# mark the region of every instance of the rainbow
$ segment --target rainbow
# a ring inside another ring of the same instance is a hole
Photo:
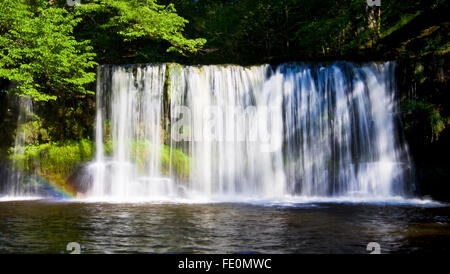
[[[72,187],[71,187],[67,184],[61,185],[47,180],[43,178],[39,178],[41,183],[40,185],[42,190],[46,195],[44,196],[48,197],[60,199],[67,199],[74,198],[76,195],[76,191],[74,191]]]
[[[36,174],[31,175],[27,174],[25,179],[28,184],[32,185],[32,189],[29,188],[24,190],[20,193],[7,193],[7,196],[13,199],[22,197],[23,198],[32,197],[37,199],[41,198],[60,199],[67,199],[74,198],[77,192],[73,188],[67,181],[63,180],[54,180],[40,176]]]

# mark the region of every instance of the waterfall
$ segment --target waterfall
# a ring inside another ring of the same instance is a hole
[[[44,178],[39,175],[42,170],[41,161],[41,152],[36,153],[37,135],[36,128],[41,126],[37,114],[36,116],[37,109],[32,98],[28,97],[15,97],[13,103],[12,107],[17,108],[17,124],[15,133],[14,146],[9,150],[8,155],[10,160],[7,165],[0,165],[0,200],[22,200],[48,198],[59,198],[68,197],[69,194],[63,189],[59,189]]]
[[[162,177],[160,156],[162,147],[162,130],[161,126],[162,118],[162,91],[164,87],[165,73],[165,66],[132,67],[131,70],[124,67],[112,67],[108,70],[100,70],[97,84],[96,151],[96,161],[90,168],[94,178],[91,194],[95,196],[111,195],[116,197],[125,196],[145,196],[162,193],[167,194],[171,192],[171,181],[167,178]],[[106,160],[104,143],[104,136],[112,147],[108,148],[113,151],[110,159]],[[109,107],[103,114],[102,109],[104,104]],[[108,132],[104,134],[104,121]],[[108,95],[108,99],[103,100],[104,95]],[[109,112],[109,116],[104,114]]]
[[[99,66],[97,83],[96,158],[89,168],[92,180],[88,196],[116,198],[159,198],[182,197],[214,199],[233,199],[238,197],[267,199],[297,196],[312,197],[389,197],[406,195],[409,183],[409,161],[406,146],[400,137],[395,96],[395,63],[359,65],[343,61],[332,64],[306,64],[288,63],[275,66],[265,65],[246,67],[232,65],[184,66],[173,64],[118,66]]]
[[[17,101],[18,111],[17,126],[12,153],[13,157],[9,168],[7,174],[5,194],[14,197],[24,197],[39,196],[39,192],[37,180],[22,170],[30,163],[20,157],[20,155],[23,155],[30,138],[29,128],[27,130],[27,124],[34,119],[32,99],[28,97],[19,97]]]

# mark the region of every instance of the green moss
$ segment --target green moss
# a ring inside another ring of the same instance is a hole
[[[55,184],[63,187],[67,186],[67,180],[80,163],[89,161],[93,159],[95,151],[95,143],[88,139],[77,141],[52,142],[36,145],[31,144],[24,147],[9,148],[9,157],[17,167],[27,172],[36,174]],[[171,171],[177,178],[187,178],[189,175],[189,157],[179,149],[174,148],[164,145],[160,145],[159,149],[155,149],[154,145],[147,141],[133,141],[130,146],[132,157],[132,161],[136,163],[139,169],[143,171],[148,168],[147,164],[154,151],[159,151],[161,162],[161,168],[163,175],[168,175]],[[106,154],[110,154],[114,148],[110,138],[104,146]]]
[[[426,78],[424,71],[424,66],[422,64],[418,64],[415,68],[414,75],[418,82],[421,84],[425,82]]]
[[[438,140],[441,132],[450,124],[450,119],[441,115],[439,107],[432,103],[425,100],[410,100],[407,104],[407,109],[414,112],[423,113],[426,117],[429,123],[431,131],[431,142]]]
[[[18,127],[16,131],[22,133],[25,138],[24,142],[28,144],[33,144],[44,143],[49,141],[49,136],[48,131],[42,126],[42,122],[43,123],[41,119],[35,115],[36,117],[31,121],[22,124]]]
[[[176,90],[180,87],[172,87],[171,78],[174,77],[178,78],[181,77],[182,69],[182,65],[177,63],[169,63],[165,66],[167,66],[166,73],[165,85],[164,85],[166,90],[168,103],[170,104],[171,100],[170,95],[171,95],[170,91],[172,90]],[[178,83],[178,81],[175,82]]]
[[[401,15],[400,20],[394,25],[388,29],[380,35],[380,38],[383,38],[390,35],[391,34],[395,31],[399,29],[408,24],[412,20],[418,16],[423,12],[421,11],[417,11],[416,13],[412,14],[405,14]]]
[[[79,163],[91,160],[93,155],[93,141],[86,139],[78,141],[53,142],[37,145],[30,144],[22,148],[10,149],[10,159],[13,160],[16,166],[28,172],[35,172],[39,175],[50,180],[57,181],[65,180],[74,170]]]
[[[148,141],[132,141],[131,148],[132,160],[137,164],[139,169],[143,171],[147,168],[146,163],[148,163],[150,159],[149,159],[156,150],[160,155],[162,174],[167,175],[171,172],[176,176],[182,178],[187,178],[189,175],[189,166],[190,158],[182,150],[175,148],[170,149],[170,146],[164,145],[159,145],[159,149],[155,149],[155,145],[152,144]]]
[[[174,148],[171,149],[169,146],[163,145],[161,148],[161,159],[163,166],[163,170],[166,174],[169,173],[170,169],[179,177],[185,178],[189,178],[189,166],[190,158],[182,150]]]

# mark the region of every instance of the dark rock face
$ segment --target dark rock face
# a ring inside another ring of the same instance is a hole
[[[5,162],[0,161],[0,195],[3,193],[5,193],[7,189],[7,180],[8,174],[7,163]]]
[[[73,190],[78,193],[84,194],[88,192],[91,188],[93,183],[93,176],[89,170],[89,164],[87,163],[83,163],[77,166],[74,171],[71,175],[66,181],[66,183],[70,185]]]
[[[431,56],[423,59],[406,59],[398,61],[397,79],[403,123],[402,127],[415,167],[417,194],[424,195],[429,195],[435,199],[450,201],[450,171],[448,158],[450,154],[450,131],[449,127],[450,107],[449,81],[450,73],[449,58],[444,56]]]

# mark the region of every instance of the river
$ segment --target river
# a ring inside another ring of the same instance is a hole
[[[8,201],[0,202],[0,253],[70,253],[65,248],[70,241],[80,243],[82,253],[359,253],[366,254],[371,252],[366,250],[368,242],[375,242],[380,245],[381,253],[405,253],[448,252],[450,244],[450,211],[448,206],[434,203],[350,203],[344,202],[278,203],[209,203],[205,204],[179,203],[108,203],[55,200],[34,200],[30,201]]]

